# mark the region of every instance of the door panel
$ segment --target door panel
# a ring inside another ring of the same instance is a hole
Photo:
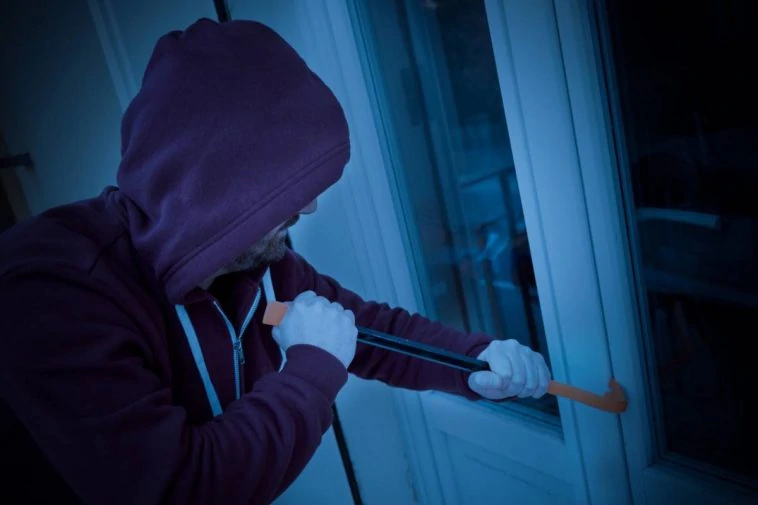
[[[474,447],[469,442],[453,436],[447,436],[445,442],[446,455],[451,461],[458,496],[462,498],[459,503],[479,503],[483,502],[506,505],[530,505],[536,503],[556,505],[567,505],[573,503],[571,485],[533,467],[524,466],[516,460],[503,458],[500,454],[490,451],[485,447]],[[499,495],[493,496],[492,484],[496,482],[501,491]]]
[[[469,409],[464,401],[458,402],[458,413],[450,399],[435,395],[424,402],[424,410],[439,467],[441,481],[447,496],[456,497],[454,503],[478,503],[482,500],[495,504],[574,503],[574,491],[571,481],[571,461],[566,452],[560,429],[546,418],[544,422],[534,422],[534,419],[493,415],[485,409]]]

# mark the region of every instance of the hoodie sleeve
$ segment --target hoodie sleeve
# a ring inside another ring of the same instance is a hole
[[[342,287],[334,278],[318,273],[304,258],[290,251],[302,282],[297,292],[312,290],[330,300],[335,301],[354,312],[357,325],[475,357],[494,339],[481,333],[465,334],[417,314],[412,314],[401,308],[393,308],[387,304],[364,300],[355,293]],[[437,390],[457,394],[470,399],[480,399],[478,395],[470,390],[467,384],[468,373],[416,358],[359,343],[355,357],[348,371],[362,378],[379,380],[392,386],[415,390]]]
[[[125,314],[116,297],[89,280],[62,275],[41,277],[37,274],[0,279],[0,304],[6,311],[0,321],[0,392],[53,466],[84,502],[119,504],[195,503],[268,504],[298,475],[317,448],[332,419],[331,404],[348,377],[343,365],[319,348],[296,345],[288,351],[288,364],[282,372],[263,377],[251,392],[229,405],[224,413],[204,425],[190,425],[183,408],[173,405],[167,374],[153,365],[166,350],[152,348],[144,336],[145,324],[136,313]],[[315,360],[322,364],[317,371],[307,365]]]

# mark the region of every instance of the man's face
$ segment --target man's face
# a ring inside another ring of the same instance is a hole
[[[277,227],[266,235],[260,240],[245,251],[224,268],[224,273],[228,273],[253,270],[265,264],[275,263],[283,259],[286,252],[286,242],[287,230],[299,220],[299,215],[296,215],[285,223]]]
[[[225,273],[254,270],[259,267],[265,265],[275,263],[283,259],[286,253],[286,240],[288,229],[296,223],[302,214],[309,214],[315,212],[317,205],[315,200],[296,215],[274,229],[236,258],[221,271]]]

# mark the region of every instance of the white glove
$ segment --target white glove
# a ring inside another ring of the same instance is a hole
[[[476,357],[489,363],[491,371],[474,372],[469,377],[468,382],[470,389],[485,398],[492,400],[498,400],[516,396],[522,398],[530,397],[539,398],[546,393],[550,381],[551,375],[542,355],[521,344],[515,340],[494,340]]]
[[[306,344],[318,347],[333,355],[347,368],[355,356],[357,332],[354,314],[350,311],[344,309],[338,302],[330,303],[326,298],[318,296],[312,291],[306,291],[297,296],[292,302],[288,302],[288,309],[279,325],[272,330],[272,337],[285,352],[291,345]]]

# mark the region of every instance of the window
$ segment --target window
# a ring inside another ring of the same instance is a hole
[[[408,245],[426,315],[464,331],[485,332],[500,338],[513,338],[544,354],[549,364],[527,234],[525,227],[484,4],[482,0],[398,0],[389,2],[356,2],[357,18],[369,44],[366,59],[374,80],[376,105],[384,122],[394,167],[399,205],[409,233]],[[538,401],[524,403],[558,416],[556,398],[548,395]]]

